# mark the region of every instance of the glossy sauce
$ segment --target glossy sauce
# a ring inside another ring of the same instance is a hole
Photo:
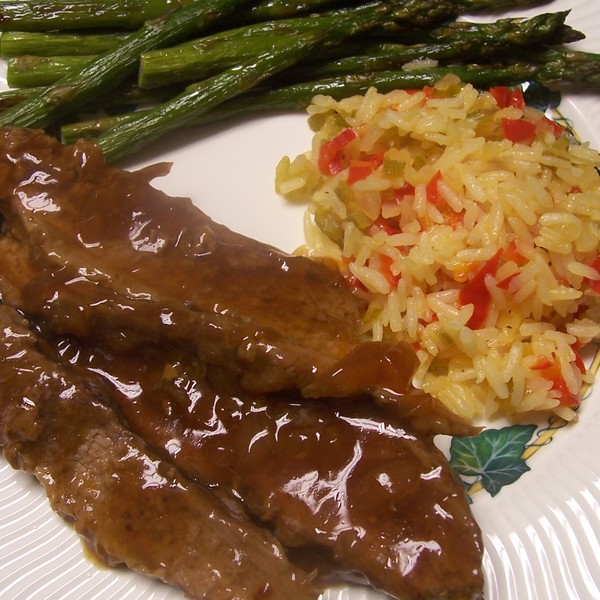
[[[419,434],[371,403],[368,398],[307,400],[293,393],[268,397],[247,395],[238,388],[231,373],[185,360],[183,356],[148,350],[142,355],[113,357],[103,352],[85,350],[64,342],[60,347],[63,360],[69,360],[112,383],[118,406],[132,429],[192,478],[235,493],[255,518],[270,525],[285,546],[304,549],[325,548],[339,571],[363,573],[373,584],[401,598],[416,598],[453,589],[466,589],[473,595],[481,583],[481,573],[474,565],[479,564],[481,548],[478,529],[470,514],[462,489],[429,436]],[[308,561],[313,568],[324,569],[324,565]]]
[[[171,463],[149,448],[145,441],[126,429],[108,400],[111,392],[100,378],[83,377],[72,368],[51,360],[40,349],[50,351],[45,341],[13,310],[0,304],[0,443],[11,465],[34,475],[44,487],[53,509],[73,524],[97,559],[110,566],[124,564],[133,569],[180,587],[188,597],[221,600],[241,599],[308,600],[318,595],[308,574],[290,564],[281,545],[268,531],[249,522],[237,500],[230,496],[224,502],[219,495],[189,480]]]
[[[415,360],[408,346],[359,345],[354,330],[363,305],[334,272],[307,260],[289,256],[218,226],[185,199],[169,198],[148,185],[153,171],[131,174],[103,166],[94,146],[62,147],[36,134],[8,135],[3,130],[6,153],[0,152],[0,178],[14,192],[0,199],[0,207],[6,219],[4,243],[19,260],[0,259],[4,298],[39,322],[47,355],[58,365],[107,392],[109,404],[119,409],[129,429],[146,441],[152,450],[196,483],[211,486],[216,495],[238,499],[247,513],[274,533],[285,546],[328,557],[339,571],[361,573],[375,586],[404,599],[475,596],[482,588],[480,532],[471,514],[463,488],[433,444],[433,434],[447,427],[469,430],[451,419],[426,395],[415,393],[410,383]],[[151,467],[142,488],[156,482]]]
[[[22,135],[1,130],[0,145],[8,152],[0,154],[0,178],[11,191],[0,205],[19,238],[32,249],[30,276],[22,283],[20,302],[29,314],[50,324],[55,331],[89,338],[120,351],[158,340],[184,345],[203,361],[233,369],[242,375],[242,383],[248,391],[270,391],[306,384],[317,372],[328,369],[355,345],[355,330],[364,304],[335,272],[302,257],[292,256],[233,232],[210,219],[185,198],[171,198],[150,185],[150,179],[165,171],[164,165],[132,173],[103,166],[97,147],[83,142],[74,147],[61,147],[41,135]]]

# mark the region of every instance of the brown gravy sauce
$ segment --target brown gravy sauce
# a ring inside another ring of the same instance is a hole
[[[216,493],[236,496],[253,518],[275,532],[278,539],[289,548],[322,548],[340,570],[361,572],[374,585],[402,598],[469,597],[482,589],[480,533],[471,515],[462,487],[431,440],[447,417],[409,385],[415,360],[407,347],[357,346],[353,328],[361,305],[335,275],[307,261],[286,256],[213,223],[186,199],[168,198],[148,184],[155,171],[130,174],[103,166],[94,146],[65,149],[44,139],[39,158],[29,153],[30,141],[26,135],[23,144],[15,137],[13,152],[0,153],[0,178],[14,193],[10,200],[0,200],[8,228],[13,227],[24,270],[0,258],[0,269],[10,280],[8,299],[38,322],[54,359],[89,378],[110,383],[112,400],[130,429],[190,478],[213,487]],[[151,469],[140,486],[152,485]],[[432,409],[431,428],[425,413]]]
[[[118,356],[63,340],[56,345],[62,359],[108,381],[113,386],[115,403],[132,429],[190,477],[240,497],[252,516],[272,529],[286,546],[303,551],[299,559],[305,568],[317,568],[324,576],[333,569],[364,573],[374,585],[390,590],[405,589],[412,579],[429,581],[436,577],[427,573],[442,555],[448,566],[476,562],[479,544],[473,542],[479,534],[461,505],[462,494],[447,464],[433,444],[433,436],[414,432],[409,423],[394,418],[365,398],[307,400],[294,391],[268,396],[250,396],[240,391],[233,373],[191,361],[179,352],[149,349],[142,353]],[[453,566],[438,586],[457,585]]]

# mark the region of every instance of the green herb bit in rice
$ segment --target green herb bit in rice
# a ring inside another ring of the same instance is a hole
[[[495,87],[483,93],[451,76],[430,88],[381,94],[375,89],[340,101],[317,95],[308,110],[310,124],[315,133],[311,150],[291,160],[285,156],[276,169],[277,190],[291,200],[309,202],[305,224],[306,244],[301,251],[315,259],[333,261],[352,284],[370,292],[370,305],[364,316],[363,333],[367,338],[406,340],[412,344],[420,360],[416,383],[469,420],[498,413],[506,415],[543,411],[571,419],[581,400],[582,387],[593,379],[580,357],[581,348],[600,336],[600,155],[587,144],[577,143],[541,111],[525,105],[521,88]]]

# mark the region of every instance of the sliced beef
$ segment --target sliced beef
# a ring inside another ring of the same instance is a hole
[[[304,258],[291,256],[235,233],[213,222],[187,199],[169,197],[152,187],[149,181],[162,171],[157,167],[133,173],[105,166],[98,148],[87,141],[66,147],[39,131],[7,128],[0,129],[0,212],[5,216],[7,234],[24,245],[31,270],[13,300],[32,315],[46,319],[55,330],[101,340],[115,348],[132,347],[159,339],[189,346],[203,360],[239,371],[246,390],[261,391],[304,386],[317,373],[329,368],[355,345],[355,329],[362,305],[336,272]]]
[[[410,384],[416,358],[406,345],[357,343],[355,328],[363,306],[336,273],[305,259],[289,256],[218,226],[185,199],[167,197],[148,184],[159,168],[131,174],[107,167],[94,145],[83,143],[65,148],[40,132],[0,129],[0,211],[4,219],[0,247],[0,292],[5,303],[26,312],[42,336],[19,332],[20,347],[8,333],[4,356],[16,359],[0,367],[9,384],[0,404],[7,456],[45,483],[52,502],[95,540],[110,563],[119,560],[163,578],[149,557],[138,561],[140,541],[179,540],[181,549],[204,535],[211,543],[193,550],[166,578],[186,590],[217,599],[225,585],[238,586],[240,598],[257,596],[268,582],[270,593],[299,598],[315,593],[301,581],[312,568],[359,573],[376,586],[403,600],[477,597],[482,588],[481,539],[463,488],[432,441],[435,433],[469,434],[474,430]],[[125,529],[141,530],[142,514],[130,512],[102,527],[121,494],[137,507],[146,495],[173,506],[167,519],[125,541]],[[226,561],[233,547],[241,548],[240,561],[215,579],[208,578],[208,592],[199,587],[205,574],[193,561]],[[270,536],[241,518],[245,510],[308,566],[294,571]],[[101,490],[91,515],[82,512],[88,488]],[[218,526],[205,517],[214,503]],[[240,535],[250,543],[248,552],[237,544]],[[250,574],[255,546],[259,567]],[[155,489],[140,474],[151,474]],[[34,397],[32,412],[23,399]],[[116,406],[127,427],[115,415]]]
[[[44,345],[16,312],[0,304],[0,445],[4,446],[4,454],[13,466],[33,474],[44,486],[53,508],[74,525],[96,555],[108,565],[122,564],[180,587],[190,598],[231,599],[280,599],[317,598],[306,574],[290,565],[280,545],[268,532],[246,520],[240,506],[230,499],[225,502],[209,490],[185,478],[179,471],[148,448],[145,442],[126,428],[106,400],[105,382],[89,373],[84,381],[69,368],[55,364],[41,350]]]
[[[416,362],[415,354],[389,345],[358,344],[355,331],[364,304],[334,271],[301,257],[291,256],[217,225],[187,199],[169,197],[152,187],[148,181],[165,170],[161,164],[135,174],[106,166],[96,146],[85,142],[65,147],[42,132],[6,127],[0,130],[0,213],[5,219],[0,244],[0,288],[4,301],[49,324],[58,333],[75,335],[120,352],[152,344],[186,347],[202,361],[235,371],[245,391],[260,392],[300,387],[306,396],[349,395],[368,390],[377,402],[398,413],[423,422],[428,429],[437,418],[438,432],[464,435],[475,431],[427,395],[406,397]]]
[[[242,498],[250,514],[273,529],[279,540],[291,549],[324,548],[338,572],[362,574],[373,585],[402,600],[479,597],[482,587],[482,545],[479,529],[472,515],[464,489],[435,445],[432,436],[415,431],[409,420],[394,419],[359,396],[350,401],[331,398],[309,401],[286,392],[274,397],[249,396],[238,387],[230,372],[199,364],[180,354],[149,349],[130,355],[113,356],[63,339],[55,344],[58,355],[92,374],[100,374],[114,386],[115,401],[132,428],[187,475],[232,490]]]

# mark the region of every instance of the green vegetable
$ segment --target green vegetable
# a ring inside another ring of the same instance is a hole
[[[537,6],[546,3],[544,0],[541,1],[537,0],[455,0],[461,7],[462,11],[466,12],[473,11],[485,11],[489,10],[493,11],[497,11],[513,9],[520,7],[533,6]]]
[[[2,34],[0,41],[0,56],[4,58],[26,55],[39,56],[69,56],[94,55],[113,49],[127,37],[127,33],[84,34],[80,33],[38,32],[9,31]]]
[[[383,9],[390,13],[388,5],[402,6],[404,2],[396,0],[392,2],[377,1],[366,5],[341,9],[321,15],[263,22],[246,26],[185,42],[176,46],[146,52],[141,55],[138,83],[142,88],[151,88],[177,82],[194,82],[215,74],[222,70],[236,65],[264,52],[268,52],[288,43],[290,37],[321,29],[339,19],[357,17],[366,11]]]
[[[456,16],[456,5],[449,0],[439,0],[424,3],[420,0],[396,0],[389,2],[380,1],[362,6],[343,7],[322,15],[268,21],[244,26],[199,39],[185,42],[177,46],[143,52],[140,60],[139,85],[146,88],[162,86],[171,83],[184,81],[188,82],[197,81],[215,74],[224,69],[236,65],[286,42],[289,36],[321,28],[325,22],[347,17],[378,5],[389,7],[390,18],[387,22],[403,22],[425,26]],[[92,58],[88,56],[71,56],[53,57],[46,54],[44,59],[27,56],[15,56],[9,61],[7,77],[11,86],[27,87],[48,85],[84,66]]]
[[[140,105],[150,105],[166,101],[182,91],[186,87],[182,85],[166,86],[149,90],[145,90],[127,82],[96,98],[86,105],[88,109],[93,110],[100,109],[111,112],[127,109]],[[4,110],[36,95],[43,94],[46,88],[42,87],[35,87],[31,88],[18,88],[5,90],[0,92],[0,111]]]
[[[523,46],[547,42],[556,43],[557,38],[570,41],[580,40],[583,35],[564,25],[567,12],[543,14],[527,20],[507,19],[487,24],[470,23],[459,28],[444,26],[429,31],[432,43],[411,45],[401,44],[375,44],[365,41],[337,45],[332,52],[348,54],[341,58],[323,63],[311,61],[297,71],[292,70],[286,80],[314,79],[340,74],[398,68],[407,62],[427,58],[438,60],[480,60],[495,56],[501,53],[508,54]],[[144,53],[141,57],[139,79],[140,87],[156,87],[168,83],[197,81],[279,44],[286,43],[286,38],[257,32],[253,35],[234,36],[224,39],[212,36],[169,48]],[[317,26],[319,19],[338,18],[334,16],[306,19],[299,19],[276,23],[287,26],[285,33],[291,35]],[[396,37],[403,38],[400,32]]]
[[[1,8],[0,31],[74,31],[108,29],[139,29],[146,21],[155,19],[175,10],[191,4],[193,0],[77,0],[54,0],[50,2],[43,0],[1,0]],[[261,0],[250,4],[232,16],[231,20],[246,22],[280,18],[318,11],[348,3],[342,0]]]
[[[243,64],[231,68],[188,89],[180,95],[135,119],[111,129],[97,139],[98,144],[102,147],[107,160],[112,161],[135,151],[171,131],[188,125],[199,115],[230,98],[241,93],[284,68],[305,58],[317,45],[334,44],[349,36],[375,27],[386,18],[390,8],[388,3],[374,3],[337,19],[327,20],[322,25],[307,33],[289,38],[286,43]]]
[[[11,58],[7,61],[7,68],[6,72],[7,82],[10,87],[40,87],[52,85],[64,77],[81,69],[97,56],[47,56],[24,55]]]
[[[456,60],[486,61],[499,56],[507,58],[527,45],[577,41],[584,35],[565,25],[567,12],[541,14],[530,19],[503,19],[490,23],[457,22],[417,33],[413,31],[399,37],[414,36],[428,39],[427,43],[404,44],[396,43],[373,43],[366,40],[344,43],[332,49],[332,53],[342,57],[309,64],[290,71],[285,81],[322,78],[345,73],[395,69],[413,60],[430,59],[446,62]],[[322,19],[337,18],[337,12],[329,16],[280,20],[244,27],[186,42],[176,46],[143,53],[140,60],[139,85],[144,88],[160,87],[175,82],[194,82],[213,75],[287,41],[287,36],[316,28]],[[10,86],[21,87],[49,85],[90,60],[87,56],[42,57],[22,56],[9,60],[7,71],[7,79]]]
[[[528,51],[546,43],[556,43],[557,39],[576,42],[584,35],[563,24],[568,12],[542,14],[527,20],[517,19],[504,19],[490,23],[477,23],[459,22],[460,27],[452,27],[453,24],[431,29],[425,35],[431,42],[410,44],[388,43],[354,44],[353,49],[356,53],[297,67],[287,71],[284,80],[290,82],[311,79],[318,79],[345,74],[397,69],[410,62],[428,59],[446,64],[457,61],[483,63],[498,59],[504,60],[518,58],[526,47]]]
[[[382,92],[431,85],[450,72],[479,87],[535,81],[545,84],[561,81],[596,83],[600,75],[598,55],[573,51],[560,46],[583,37],[565,24],[566,12],[545,14],[529,19],[505,19],[485,24],[454,21],[460,13],[502,9],[541,3],[530,0],[377,0],[365,5],[339,0],[196,0],[91,0],[42,2],[35,0],[13,0],[3,3],[0,30],[22,29],[4,37],[2,52],[11,57],[7,75],[11,85],[34,87],[0,93],[0,123],[32,127],[48,127],[59,123],[64,141],[96,134],[111,160],[127,154],[178,127],[200,124],[257,111],[304,108],[318,92],[340,98],[376,87]],[[65,125],[65,120],[86,109],[128,106],[149,102],[154,108]],[[433,59],[442,66],[409,70],[403,68],[407,63],[423,58]],[[307,61],[306,47],[314,48],[314,38],[322,41],[318,54],[313,51]],[[212,24],[209,36],[192,39]],[[120,28],[138,28],[134,33],[113,33]],[[135,85],[137,75],[141,85],[150,88],[146,91]]]
[[[509,44],[525,45],[530,41],[542,40],[553,45],[568,43],[584,39],[585,35],[565,24],[570,11],[561,11],[557,12],[544,13],[528,18],[505,18],[490,22],[455,21],[443,24],[437,27],[424,29],[409,29],[402,33],[402,42],[406,44],[419,44],[450,41],[478,41],[483,44],[490,43],[496,45],[502,42]]]
[[[262,0],[246,9],[237,21],[258,22],[273,19],[280,19],[301,14],[308,14],[321,11],[348,4],[347,0]]]
[[[198,0],[165,16],[148,22],[140,29],[126,38],[117,48],[101,55],[76,72],[65,77],[39,94],[33,96],[0,114],[0,125],[8,124],[27,127],[46,127],[80,108],[96,97],[119,85],[136,70],[139,56],[144,51],[178,42],[248,3],[248,0]]]
[[[483,88],[495,85],[517,85],[525,81],[535,81],[546,85],[558,81],[585,84],[600,81],[600,54],[555,49],[537,56],[540,60],[545,56],[549,63],[525,63],[500,67],[480,65],[439,67],[408,71],[399,70],[368,73],[354,73],[312,81],[306,81],[280,86],[274,78],[268,83],[240,97],[229,100],[207,112],[198,115],[189,123],[198,126],[247,114],[277,110],[303,110],[316,94],[330,95],[337,99],[363,93],[373,85],[383,94],[396,89],[412,89],[434,84],[448,74],[455,74],[464,81]],[[65,124],[61,129],[62,140],[66,143],[106,131],[117,122],[133,121],[146,113],[141,111],[117,117],[101,118],[77,123]]]
[[[138,29],[147,20],[155,19],[174,9],[190,3],[189,1],[171,0],[82,0],[75,2],[68,0],[54,0],[50,2],[42,0],[18,0],[14,1],[3,1],[1,6],[2,18],[0,22],[0,31],[45,31],[58,30],[63,31],[108,28]]]

